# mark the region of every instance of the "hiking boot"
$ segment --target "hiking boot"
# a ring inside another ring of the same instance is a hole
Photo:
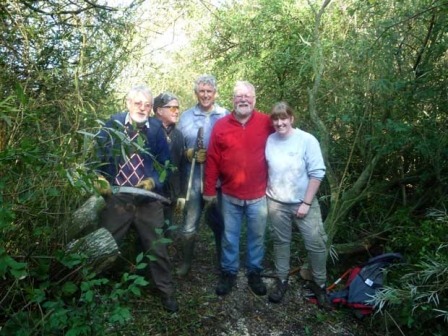
[[[288,286],[288,281],[286,280],[277,279],[276,284],[274,288],[270,293],[268,298],[270,302],[275,303],[279,303],[283,298],[287,290]]]
[[[326,290],[325,285],[321,287],[321,286],[317,285],[314,281],[308,281],[303,287],[305,290],[305,297],[309,298],[314,296],[317,302],[318,307],[323,308],[327,310],[332,310],[332,306]]]
[[[174,313],[178,311],[179,310],[177,301],[176,300],[173,296],[165,295],[163,297],[162,295],[161,302],[163,307],[167,312]]]
[[[267,289],[265,285],[262,280],[259,272],[250,272],[248,275],[248,283],[250,288],[255,294],[259,296],[266,295],[267,291]]]
[[[216,289],[216,294],[220,296],[221,296],[225,295],[229,293],[236,282],[236,275],[226,272],[222,272],[217,286]]]
[[[302,286],[303,294],[303,295],[306,299],[315,298],[315,295],[313,291],[312,291],[310,287],[311,281],[306,281],[304,285]]]

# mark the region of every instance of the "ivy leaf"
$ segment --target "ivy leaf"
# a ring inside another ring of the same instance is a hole
[[[63,284],[62,291],[64,295],[70,295],[75,293],[78,289],[78,287],[74,282],[70,281]]]

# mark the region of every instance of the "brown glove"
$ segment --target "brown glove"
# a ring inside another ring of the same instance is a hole
[[[155,185],[154,179],[150,178],[148,178],[139,182],[136,186],[137,188],[141,188],[145,190],[150,191],[154,189]]]
[[[192,162],[192,161],[194,154],[194,150],[193,148],[189,148],[185,151],[185,155],[188,161],[191,162]]]
[[[96,191],[102,196],[109,196],[112,194],[112,190],[110,185],[109,183],[104,176],[100,175],[98,175],[97,179],[93,182],[93,186]]]
[[[206,160],[206,149],[198,149],[195,156],[196,158],[196,162],[202,164],[200,163],[204,163]]]
[[[204,163],[206,160],[206,149],[199,149],[195,152],[193,148],[190,148],[185,151],[185,153],[186,157],[189,162],[192,162],[193,158],[193,155],[195,158],[197,163]]]

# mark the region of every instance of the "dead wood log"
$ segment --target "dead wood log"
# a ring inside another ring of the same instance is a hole
[[[117,243],[108,230],[104,229],[99,229],[101,211],[106,206],[106,202],[103,197],[96,195],[92,195],[80,208],[75,211],[63,227],[65,240],[69,242],[66,251],[72,253],[83,254],[88,258],[88,262],[94,265],[95,271],[100,272],[112,265],[120,254]],[[131,187],[115,188],[114,193],[131,193],[140,194],[157,199],[162,202],[169,203],[170,201],[162,196],[155,193]],[[131,257],[136,257],[136,250],[130,247]],[[135,247],[135,240],[132,236],[127,238],[132,242],[131,246]]]
[[[103,197],[96,195],[92,195],[82,206],[73,213],[70,217],[68,221],[64,226],[64,233],[65,241],[69,242],[73,240],[86,235],[98,229],[100,217],[101,210],[105,207],[106,203]]]
[[[119,248],[116,241],[110,232],[106,228],[101,228],[85,236],[70,242],[67,246],[66,253],[74,253],[86,256],[86,264],[93,269],[97,273],[99,273],[106,269],[113,264],[120,253]]]

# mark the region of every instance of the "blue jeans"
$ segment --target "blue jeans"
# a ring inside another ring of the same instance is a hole
[[[222,196],[222,210],[224,221],[224,234],[222,240],[222,245],[221,268],[223,272],[234,274],[238,273],[239,265],[239,246],[242,223],[244,218],[246,219],[247,229],[247,257],[246,264],[247,272],[261,272],[265,250],[264,243],[267,220],[267,209],[266,196],[255,202],[242,201],[242,205],[233,203],[224,193]]]

